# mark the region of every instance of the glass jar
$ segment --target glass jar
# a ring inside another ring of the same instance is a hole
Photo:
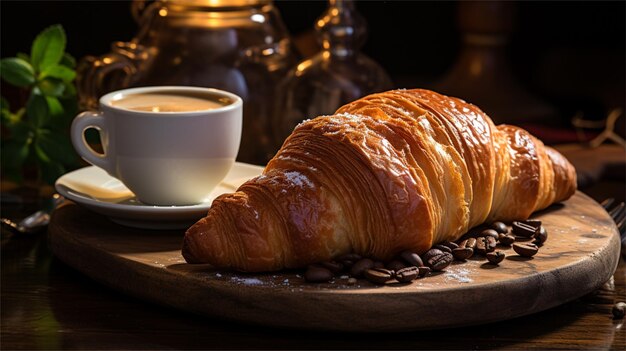
[[[132,11],[139,26],[136,36],[129,42],[114,42],[110,53],[97,57],[89,56],[82,60],[78,69],[79,77],[77,81],[80,100],[83,108],[94,108],[100,96],[110,91],[133,86],[180,85],[211,87],[226,90],[241,96],[244,101],[244,120],[242,140],[238,160],[251,163],[263,164],[271,157],[273,150],[270,137],[272,116],[275,112],[275,96],[277,83],[296,62],[287,31],[277,10],[269,0],[160,0],[155,2],[135,1],[132,6]]]
[[[334,113],[341,106],[369,94],[390,89],[392,85],[390,78],[380,65],[359,51],[365,41],[367,28],[365,20],[356,10],[352,0],[329,0],[329,5],[326,11],[315,23],[317,38],[322,50],[316,55],[297,64],[280,83],[277,106],[279,106],[274,125],[274,141],[279,148],[283,141],[293,130],[296,125],[305,119]]]

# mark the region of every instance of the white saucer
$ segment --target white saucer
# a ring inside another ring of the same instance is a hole
[[[258,176],[263,172],[263,167],[236,162],[223,181],[218,185],[204,202],[200,204],[187,206],[156,206],[143,204],[137,200],[132,192],[125,187],[121,181],[112,177],[98,167],[90,166],[70,172],[60,177],[55,184],[57,192],[69,199],[93,211],[106,216],[111,220],[119,224],[132,227],[150,229],[185,229],[207,214],[213,200],[221,194],[233,192],[248,179]]]

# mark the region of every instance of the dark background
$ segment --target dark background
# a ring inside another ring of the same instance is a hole
[[[515,19],[508,54],[514,75],[526,89],[558,109],[562,125],[567,126],[572,115],[577,111],[583,111],[588,119],[602,119],[610,108],[624,105],[625,87],[625,1],[603,2],[599,1],[577,2],[515,2]],[[382,65],[399,87],[417,87],[426,86],[441,77],[454,62],[459,52],[460,38],[456,21],[457,2],[393,1],[358,1],[357,8],[368,21],[369,35],[363,51]],[[6,57],[30,50],[30,43],[37,33],[48,25],[61,23],[66,30],[68,38],[68,51],[77,58],[90,54],[102,54],[108,52],[110,43],[117,40],[130,40],[138,28],[130,15],[130,1],[2,1],[0,5],[1,19],[1,56]],[[303,36],[312,28],[315,20],[325,9],[326,3],[322,1],[275,1],[291,34],[295,37]]]

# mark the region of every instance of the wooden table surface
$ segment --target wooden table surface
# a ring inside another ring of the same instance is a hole
[[[19,349],[303,349],[485,349],[490,348],[525,349],[626,349],[626,320],[613,320],[611,310],[614,302],[626,300],[626,263],[622,258],[614,277],[603,288],[588,296],[544,312],[504,322],[465,328],[434,331],[380,334],[328,333],[266,328],[212,319],[170,309],[123,295],[91,280],[54,258],[47,244],[46,235],[19,238],[3,231],[1,259],[1,321],[0,350]],[[3,210],[3,215],[17,216],[28,213],[29,208],[23,206],[18,211]]]

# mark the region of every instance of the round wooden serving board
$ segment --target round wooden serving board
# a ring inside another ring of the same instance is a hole
[[[195,313],[227,319],[281,327],[355,331],[394,331],[453,327],[504,320],[541,311],[580,297],[600,287],[615,271],[619,257],[619,236],[610,216],[594,201],[579,191],[573,198],[534,215],[543,222],[549,233],[548,241],[533,258],[524,258],[505,248],[506,259],[496,267],[481,259],[454,263],[444,272],[406,284],[373,285],[363,280],[354,285],[347,285],[347,276],[325,284],[307,284],[296,271],[268,274],[243,274],[218,271],[207,265],[187,265],[180,253],[183,231],[155,231],[127,228],[116,224],[73,203],[68,203],[55,211],[49,229],[51,248],[57,256],[71,266],[91,277],[118,290],[146,299]]]

